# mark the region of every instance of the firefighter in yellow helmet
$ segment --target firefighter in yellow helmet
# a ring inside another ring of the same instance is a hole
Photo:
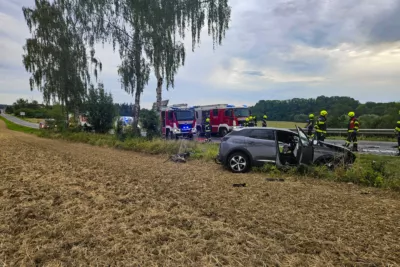
[[[267,115],[264,115],[263,118],[262,123],[262,127],[267,127]]]
[[[250,115],[248,118],[248,127],[254,127],[254,121],[253,116]]]
[[[327,117],[328,113],[326,110],[322,110],[318,119],[315,126],[315,131],[316,139],[323,142],[325,139],[327,131]]]
[[[206,118],[205,125],[205,133],[206,141],[211,141],[211,131],[210,118]]]
[[[353,142],[353,146],[352,150],[354,151],[358,151],[358,145],[357,134],[359,130],[359,123],[358,119],[355,115],[355,113],[351,111],[351,112],[347,113],[350,118],[348,125],[348,136],[345,145],[345,147],[349,147],[351,142]]]
[[[307,135],[310,137],[308,138],[312,138],[313,134],[313,130],[315,125],[314,114],[309,114],[309,119],[307,121],[307,125],[304,127],[307,128]]]
[[[244,123],[244,127],[249,127],[249,118],[246,118]]]
[[[400,120],[398,120],[395,128],[395,132],[397,133],[398,149],[398,153],[397,156],[400,156]],[[400,114],[400,109],[399,111],[399,116]]]

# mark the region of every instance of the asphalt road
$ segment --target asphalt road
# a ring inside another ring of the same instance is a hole
[[[38,129],[39,129],[39,124],[37,123],[33,123],[22,120],[14,116],[3,113],[3,110],[0,115],[7,119],[8,120],[14,122],[16,124],[31,128]]]

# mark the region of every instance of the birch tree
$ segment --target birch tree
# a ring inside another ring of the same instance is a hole
[[[213,48],[221,44],[229,25],[231,10],[227,0],[109,0],[58,0],[71,17],[74,17],[85,30],[85,39],[93,49],[95,42],[111,42],[115,50],[117,46],[122,63],[118,70],[122,83],[122,88],[127,92],[135,96],[135,109],[133,114],[136,125],[139,117],[141,95],[150,78],[150,71],[153,71],[157,81],[156,96],[157,108],[159,112],[162,98],[162,87],[165,82],[167,90],[174,85],[174,80],[180,66],[184,65],[186,53],[183,41],[188,30],[192,41],[192,52],[200,42],[201,31],[207,23],[208,33],[213,41]]]

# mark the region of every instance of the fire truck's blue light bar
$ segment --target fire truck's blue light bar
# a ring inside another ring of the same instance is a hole
[[[243,105],[243,107],[247,108],[247,105]]]
[[[229,104],[228,103],[227,108],[234,108],[236,106],[234,105]]]

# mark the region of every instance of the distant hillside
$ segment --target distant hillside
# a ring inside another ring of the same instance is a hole
[[[252,113],[261,118],[263,114],[267,115],[269,121],[287,121],[304,122],[308,119],[308,115],[312,113],[317,117],[322,109],[328,111],[328,127],[346,127],[348,119],[347,114],[353,110],[360,119],[362,127],[367,128],[394,128],[395,123],[399,118],[400,102],[394,102],[382,103],[368,102],[362,105],[359,101],[349,97],[334,96],[334,97],[319,96],[316,98],[305,99],[299,98],[295,98],[288,100],[261,100],[251,107]]]
[[[11,105],[1,104],[0,105],[0,109],[4,109],[9,106]]]

